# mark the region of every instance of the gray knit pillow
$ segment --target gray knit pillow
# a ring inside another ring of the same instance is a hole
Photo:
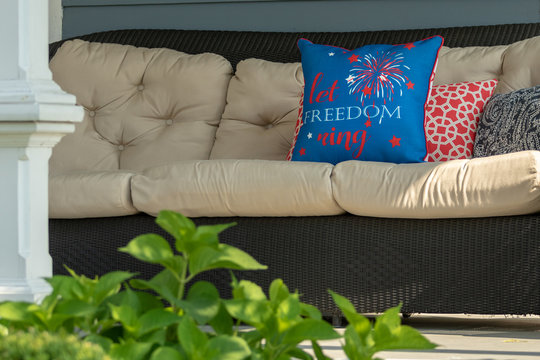
[[[531,88],[521,89],[510,93],[494,95],[487,103],[482,114],[477,128],[473,156],[480,157],[502,154],[526,150],[540,150],[540,85]]]

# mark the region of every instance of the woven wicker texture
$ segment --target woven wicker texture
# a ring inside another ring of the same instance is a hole
[[[327,292],[329,288],[349,298],[361,312],[379,312],[402,301],[404,312],[445,313],[540,314],[540,215],[490,218],[418,220],[370,218],[347,215],[327,217],[284,218],[195,218],[197,224],[212,224],[236,221],[238,225],[222,233],[221,241],[241,248],[269,267],[267,271],[237,272],[237,277],[254,281],[267,289],[272,279],[283,278],[290,288],[299,290],[303,300],[318,307],[327,315],[338,314]],[[159,268],[142,263],[116,250],[141,233],[156,232],[163,234],[149,215],[140,215],[112,218],[50,221],[50,241],[55,273],[65,273],[62,263],[89,276],[113,270],[126,270],[138,272],[145,278],[152,276]],[[230,277],[227,271],[215,271],[201,277],[214,283],[223,295],[228,295]]]
[[[540,34],[540,23],[529,24],[504,25],[412,30],[397,30],[393,31],[336,33],[297,33],[213,31],[176,30],[122,30],[96,33],[83,36],[79,38],[89,41],[125,44],[142,47],[165,47],[193,54],[204,52],[210,52],[220,54],[226,58],[235,66],[241,60],[252,57],[277,62],[300,62],[300,54],[296,46],[298,38],[306,38],[316,43],[329,44],[351,49],[367,44],[382,43],[399,44],[417,40],[435,35],[442,35],[445,40],[445,45],[450,47],[465,46],[484,46],[508,44]],[[50,45],[50,53],[52,57],[62,42],[57,42]]]
[[[291,289],[298,289],[304,301],[319,307],[328,316],[339,314],[326,289],[331,289],[349,298],[360,312],[380,312],[403,301],[403,312],[506,314],[540,314],[540,214],[535,215],[493,218],[420,220],[370,218],[348,215],[329,217],[279,218],[196,218],[198,224],[222,223],[236,221],[239,225],[223,233],[221,241],[241,248],[270,268],[266,271],[236,273],[239,277],[257,282],[266,289],[273,278],[283,278]],[[353,48],[370,43],[403,43],[437,34],[445,36],[445,44],[452,47],[463,46],[507,44],[540,34],[540,23],[494,26],[397,31],[345,33],[272,33],[163,30],[130,30],[99,33],[80,37],[86,40],[127,44],[149,47],[166,47],[190,53],[213,52],[223,55],[235,65],[240,60],[253,57],[282,62],[300,61],[295,41],[303,36],[315,42]],[[87,276],[100,275],[113,270],[126,270],[136,272],[147,278],[156,273],[158,267],[143,264],[116,250],[135,236],[150,232],[160,232],[152,217],[145,215],[123,217],[50,221],[50,250],[54,264],[54,274],[65,273],[62,263]],[[228,294],[230,278],[226,271],[215,271],[201,277],[215,283],[224,296]],[[62,42],[58,42],[50,45],[51,57]]]

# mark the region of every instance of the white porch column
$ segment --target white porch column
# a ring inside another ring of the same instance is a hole
[[[48,252],[48,161],[53,146],[66,134],[74,130],[74,121],[82,121],[82,108],[75,106],[75,98],[63,92],[53,81],[48,66],[48,0],[1,0],[0,5],[0,36],[2,47],[0,58],[0,300],[16,300],[39,301],[49,292],[49,286],[42,278],[52,276],[52,262]]]

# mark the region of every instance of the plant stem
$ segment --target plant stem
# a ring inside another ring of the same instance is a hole
[[[233,337],[234,336],[236,337],[238,334],[238,332],[240,324],[241,321],[238,318],[234,327]]]
[[[185,285],[187,282],[187,276],[188,260],[188,256],[184,254],[184,262],[183,262],[180,274],[180,280],[177,298],[179,299],[177,300],[182,300],[184,295]]]

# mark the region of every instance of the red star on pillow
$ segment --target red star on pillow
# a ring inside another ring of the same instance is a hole
[[[408,89],[413,89],[415,84],[410,81],[406,84]]]
[[[412,43],[407,43],[409,44],[405,44],[404,47],[408,49],[409,50],[410,50],[414,47],[416,46]]]
[[[371,127],[371,121],[369,119],[363,124],[367,127]]]
[[[394,148],[396,146],[400,146],[400,142],[401,138],[398,138],[394,135],[392,139],[388,141],[392,143],[392,148]]]
[[[371,87],[367,87],[367,85],[362,91],[364,95],[364,96],[371,95],[372,88]]]
[[[305,155],[306,151],[305,148],[301,148],[299,151],[299,153],[301,156]]]
[[[352,55],[348,58],[351,64],[352,63],[358,61],[358,55],[352,54],[354,55]]]

